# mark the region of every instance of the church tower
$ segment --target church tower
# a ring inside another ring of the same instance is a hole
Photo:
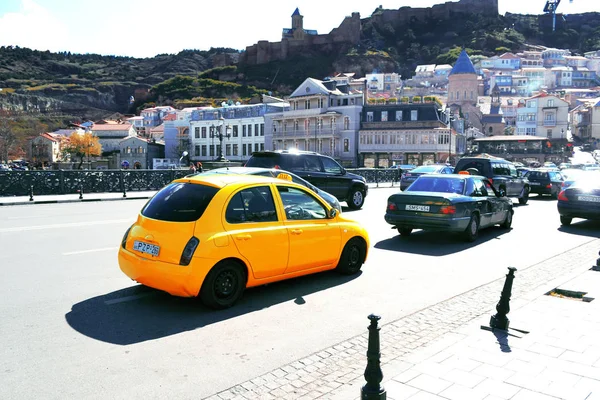
[[[303,17],[300,13],[298,8],[297,7],[292,15],[292,29],[295,30],[302,30],[303,28]]]
[[[480,111],[478,107],[479,85],[478,77],[475,69],[470,59],[465,50],[462,50],[458,58],[449,75],[447,106],[453,109],[458,110],[464,115],[466,120],[475,127],[481,128],[480,118],[476,117],[475,114],[480,115]]]

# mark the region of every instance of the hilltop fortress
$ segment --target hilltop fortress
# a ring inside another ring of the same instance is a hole
[[[310,55],[316,53],[328,53],[346,47],[351,47],[359,44],[361,37],[361,21],[360,14],[356,12],[345,18],[338,28],[333,29],[329,34],[318,34],[313,30],[303,29],[303,17],[297,8],[292,15],[292,28],[283,29],[281,42],[260,41],[252,46],[247,46],[245,52],[241,54],[240,63],[252,65],[268,63],[272,61],[283,61],[298,55]],[[480,14],[493,17],[498,15],[498,0],[461,0],[457,2],[448,2],[428,8],[421,8],[403,7],[397,10],[382,10],[371,16],[374,22],[378,24],[384,24],[388,23],[397,28],[414,21],[424,21],[428,19],[451,19],[457,14]]]

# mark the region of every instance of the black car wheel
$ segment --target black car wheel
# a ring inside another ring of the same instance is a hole
[[[479,218],[477,214],[473,214],[466,229],[464,233],[465,240],[469,242],[472,242],[476,240],[478,236],[479,228]]]
[[[335,271],[347,275],[351,275],[356,273],[360,270],[364,260],[364,256],[366,251],[364,242],[356,237],[347,242],[344,248],[338,264]]]
[[[510,229],[512,224],[513,215],[514,211],[511,209],[509,209],[506,217],[504,221],[501,225],[502,228],[506,229]]]
[[[560,216],[560,221],[562,225],[569,226],[571,224],[572,220],[572,217]]]
[[[410,236],[411,232],[412,232],[412,228],[401,227],[397,227],[398,231],[401,236]]]
[[[200,300],[207,306],[216,309],[223,309],[231,307],[242,295],[246,285],[246,277],[244,269],[239,263],[229,260],[225,260],[213,267],[205,279],[200,291]]]
[[[529,195],[529,191],[527,187],[525,187],[522,189],[521,196],[518,198],[519,204],[524,205],[526,205],[528,201]]]
[[[359,209],[363,206],[364,202],[364,195],[363,191],[357,188],[353,188],[350,193],[350,194],[349,198],[347,202],[348,206],[352,209]]]

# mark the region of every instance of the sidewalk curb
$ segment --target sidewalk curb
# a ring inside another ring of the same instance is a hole
[[[149,199],[153,196],[134,196],[136,197],[105,198],[75,199],[53,200],[25,201],[0,203],[0,206],[18,206],[25,205],[46,204],[69,203],[97,202],[106,201],[136,200],[145,199]]]

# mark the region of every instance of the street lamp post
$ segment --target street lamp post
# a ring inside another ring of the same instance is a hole
[[[188,155],[188,152],[187,151],[183,151],[181,156],[179,160],[179,166],[181,169],[181,163],[182,159]]]
[[[213,139],[215,138],[219,140],[220,154],[214,161],[221,162],[225,162],[229,161],[225,158],[223,150],[223,140],[231,138],[230,131],[231,127],[229,125],[225,126],[225,121],[223,117],[219,119],[221,123],[220,125],[210,125],[210,138]],[[225,133],[222,132],[224,127]]]

